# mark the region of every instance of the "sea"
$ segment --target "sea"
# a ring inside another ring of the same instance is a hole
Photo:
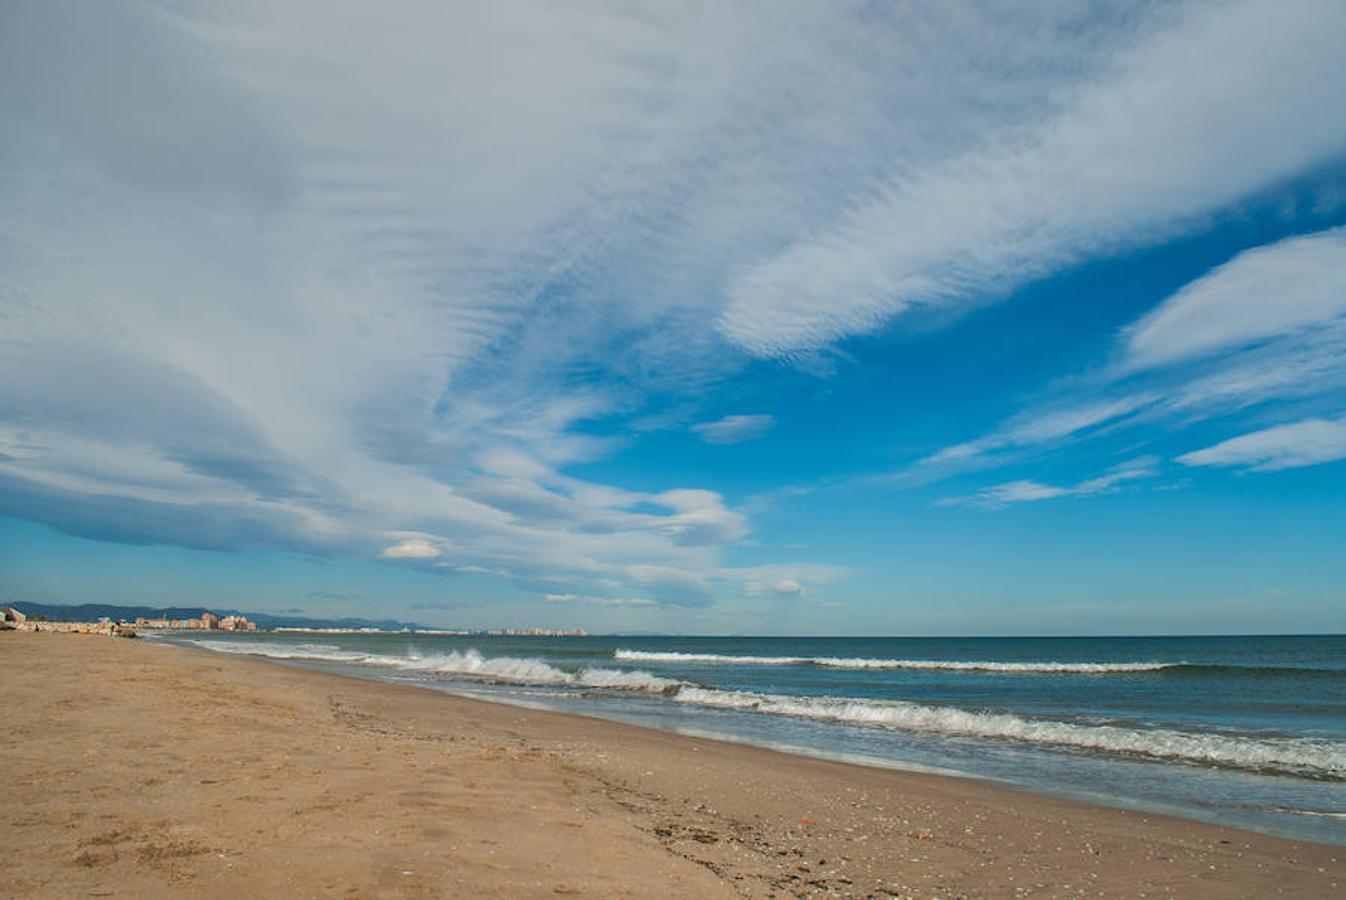
[[[180,632],[160,635],[159,640],[391,682],[416,684],[457,695],[597,717],[873,766],[948,774],[1135,810],[1168,813],[1304,840],[1346,845],[1346,636],[893,638],[691,637],[518,637],[411,633],[335,634]]]

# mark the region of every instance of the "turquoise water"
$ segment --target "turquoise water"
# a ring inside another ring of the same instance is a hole
[[[1303,839],[1346,844],[1346,636],[1083,638],[729,638],[639,637],[538,638],[396,634],[177,634],[162,639],[218,651],[261,656],[383,680],[415,683],[476,697],[540,706],[882,766],[950,772],[1128,808],[1167,812]]]

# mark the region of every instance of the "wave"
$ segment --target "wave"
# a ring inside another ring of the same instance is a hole
[[[278,659],[306,659],[326,661],[360,663],[370,658],[369,654],[345,650],[334,645],[308,643],[295,645],[286,645],[245,641],[193,639],[186,642],[214,651],[242,655],[255,655]]]
[[[1248,678],[1279,678],[1288,677],[1326,679],[1346,679],[1346,668],[1302,666],[1259,666],[1224,664],[1196,664],[1184,663],[1171,666],[1166,673],[1171,675],[1212,676],[1225,675]]]
[[[1123,673],[1156,671],[1169,668],[1177,664],[1153,662],[1127,662],[1105,663],[1061,662],[1050,661],[1039,662],[962,661],[818,658],[809,661],[813,664],[826,667],[856,669],[920,669],[962,671],[983,671],[1009,673],[1067,673],[1090,674]]]
[[[274,658],[346,663],[420,673],[455,675],[482,681],[522,685],[600,689],[658,694],[682,704],[957,737],[1007,740],[1041,746],[1292,775],[1323,780],[1346,781],[1346,742],[1301,738],[1236,736],[1033,719],[1010,713],[969,710],[894,700],[801,696],[716,689],[636,670],[593,668],[565,671],[537,658],[485,657],[474,649],[435,655],[365,653],[317,643],[287,645],[247,641],[197,639],[188,642],[214,651]],[[677,654],[678,660],[690,656],[701,662],[728,659],[766,659],[762,657],[720,657],[710,654]],[[623,658],[659,659],[668,654],[644,653]]]
[[[710,663],[730,665],[759,665],[772,666],[807,665],[840,669],[936,670],[1008,673],[1114,674],[1161,672],[1165,675],[1206,676],[1232,675],[1246,677],[1346,678],[1346,668],[1324,668],[1308,666],[1264,666],[1212,663],[1201,664],[1184,661],[1136,661],[1102,662],[887,659],[797,656],[762,656],[617,649],[613,653],[614,658],[622,660],[673,663]]]
[[[597,668],[586,668],[573,672],[564,671],[538,659],[506,657],[486,657],[474,649],[446,654],[401,656],[344,650],[334,645],[318,644],[283,645],[259,642],[223,640],[193,640],[189,642],[214,651],[279,659],[290,659],[348,663],[407,671],[468,676],[476,679],[517,684],[578,687],[660,693],[667,693],[682,687],[686,683],[640,671]]]
[[[1184,666],[1186,663],[1138,662],[1094,663],[1045,661],[1035,662],[878,659],[826,657],[784,657],[750,656],[618,649],[613,652],[614,658],[632,661],[683,663],[714,663],[736,665],[808,665],[844,669],[900,669],[997,672],[1006,673],[1061,673],[1094,674],[1146,672]]]
[[[1346,819],[1346,812],[1318,810],[1302,809],[1280,806],[1274,806],[1269,808],[1276,812],[1295,815],[1321,818],[1342,819]]]
[[[1012,740],[1040,745],[1294,775],[1325,780],[1346,780],[1346,743],[1298,738],[1259,738],[1153,730],[1030,719],[1007,713],[979,712],[898,701],[878,701],[847,698],[811,697],[719,690],[686,685],[673,696],[676,701],[706,707],[752,711],[765,714],[886,727],[897,730],[945,735]]]
[[[612,652],[615,659],[639,661],[741,664],[782,665],[803,664],[809,662],[809,658],[799,657],[738,656],[707,653],[690,653],[667,651],[643,651],[618,648]]]

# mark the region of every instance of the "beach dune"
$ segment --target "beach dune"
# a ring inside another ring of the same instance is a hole
[[[267,662],[97,635],[0,634],[4,727],[0,731],[0,895],[18,897],[128,896],[285,897],[591,896],[668,897],[839,895],[925,897],[1196,897],[1341,896],[1346,889],[1346,848],[1289,841],[1205,824],[1036,796],[968,780],[865,768],[584,718],[467,700],[420,688],[377,683]]]

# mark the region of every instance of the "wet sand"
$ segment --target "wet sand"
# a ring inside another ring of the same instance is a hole
[[[2,633],[0,639],[3,726],[0,730],[0,895],[19,897],[386,897],[499,896],[710,897],[833,894],[862,897],[1326,897],[1346,895],[1346,848],[1294,842],[1211,825],[1036,796],[969,780],[864,768],[562,714],[518,709],[261,661],[102,636]]]

